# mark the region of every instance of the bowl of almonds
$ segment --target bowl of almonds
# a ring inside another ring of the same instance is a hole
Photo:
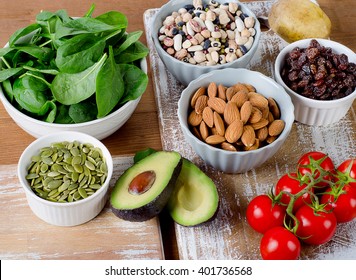
[[[69,131],[63,131],[38,138],[25,149],[20,157],[18,165],[18,174],[19,180],[25,192],[28,204],[34,214],[47,223],[59,226],[75,226],[89,221],[98,215],[106,204],[109,184],[113,171],[113,161],[110,153],[101,141],[85,133]]]
[[[272,79],[258,72],[245,69],[221,69],[205,74],[190,83],[182,92],[178,105],[178,115],[181,127],[186,140],[197,154],[208,164],[221,171],[228,173],[243,173],[261,165],[275,154],[287,139],[294,120],[294,107],[290,98],[283,88]]]
[[[208,0],[171,0],[161,7],[155,16],[151,26],[153,43],[158,54],[164,64],[173,76],[184,85],[197,78],[202,74],[207,73],[213,70],[227,68],[243,68],[247,66],[257,50],[261,34],[260,24],[255,15],[245,4],[235,0],[220,0],[216,1]]]

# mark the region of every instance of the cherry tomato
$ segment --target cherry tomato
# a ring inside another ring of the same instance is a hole
[[[335,215],[331,212],[320,211],[316,211],[308,205],[304,205],[298,209],[295,215],[298,221],[299,221],[299,225],[296,231],[296,235],[301,238],[305,243],[314,245],[318,245],[323,244],[331,240],[336,230],[337,222]]]
[[[330,157],[326,154],[322,152],[316,151],[312,151],[302,155],[298,162],[298,167],[297,167],[299,174],[304,175],[308,173],[312,175],[313,178],[318,179],[320,175],[320,168],[322,168],[326,173],[323,179],[331,182],[333,178],[333,174],[335,171],[335,167],[333,162]],[[315,186],[326,187],[329,185],[327,182],[320,182]]]
[[[275,188],[275,195],[278,195],[281,191],[287,192],[292,194],[296,194],[302,190],[308,185],[304,184],[301,184],[296,173],[290,173],[288,174],[284,174],[277,182]],[[298,207],[299,208],[306,203],[310,204],[311,202],[310,194],[307,191],[305,194],[297,199],[293,207],[293,212],[297,211]],[[288,204],[290,200],[290,196],[287,194],[282,194],[281,201],[282,203],[287,204]]]
[[[260,233],[265,233],[269,229],[273,227],[279,226],[283,226],[286,211],[286,207],[273,202],[273,200],[267,195],[262,195],[257,196],[251,200],[247,207],[246,212],[246,217],[249,224],[254,230]]]
[[[338,223],[348,222],[356,218],[356,188],[352,186],[348,185],[342,185],[338,187],[340,188],[335,187],[331,188],[331,187],[327,189],[320,199],[320,203],[325,204],[329,204],[331,209],[336,217]]]
[[[339,176],[339,179],[342,181],[347,183],[351,186],[352,186],[356,187],[356,182],[353,181],[356,180],[356,159],[347,159],[338,166],[337,171],[339,171],[339,175],[344,175],[343,176]]]
[[[291,232],[283,227],[279,226],[270,229],[265,233],[261,240],[260,245],[260,251],[261,255],[264,260],[295,260],[299,258],[301,247],[300,242],[296,236]]]

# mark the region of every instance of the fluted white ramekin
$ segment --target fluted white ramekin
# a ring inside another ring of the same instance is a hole
[[[338,122],[342,118],[344,117],[352,105],[356,97],[356,90],[347,96],[343,98],[335,100],[315,100],[303,96],[290,89],[284,82],[281,76],[281,71],[284,65],[285,58],[295,47],[304,48],[308,47],[312,39],[304,39],[291,43],[281,50],[276,59],[274,69],[274,73],[276,81],[283,86],[286,91],[290,96],[294,105],[295,111],[295,120],[301,123],[309,125],[322,126]],[[322,46],[329,47],[337,54],[344,54],[348,56],[349,62],[356,63],[356,54],[352,50],[337,42],[326,39],[316,39]]]
[[[44,221],[50,224],[60,226],[74,226],[82,224],[94,218],[101,212],[107,201],[107,195],[109,184],[113,171],[113,162],[111,154],[104,144],[95,138],[87,134],[69,131],[63,131],[38,138],[25,149],[20,157],[18,164],[18,174],[19,180],[25,192],[28,204],[34,214]],[[63,141],[78,141],[81,143],[91,143],[96,147],[100,148],[106,161],[108,172],[107,177],[101,188],[97,190],[94,194],[84,199],[73,202],[63,203],[48,201],[38,196],[32,191],[30,186],[25,177],[27,174],[27,169],[31,161],[31,157],[38,154],[41,148],[50,146],[53,143]]]

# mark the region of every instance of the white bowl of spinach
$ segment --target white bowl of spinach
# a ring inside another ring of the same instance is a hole
[[[84,132],[100,139],[107,137],[118,129],[130,118],[147,86],[148,82],[146,57],[148,53],[147,47],[139,41],[142,31],[126,32],[128,21],[125,15],[116,11],[112,11],[93,17],[94,5],[83,17],[70,18],[64,9],[54,12],[43,11],[36,15],[36,22],[16,31],[10,38],[8,43],[0,51],[1,68],[0,73],[0,98],[6,110],[18,125],[30,134],[36,137],[61,130],[72,130]]]

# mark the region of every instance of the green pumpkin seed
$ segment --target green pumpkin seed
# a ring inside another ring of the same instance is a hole
[[[107,175],[107,166],[101,150],[88,143],[83,144],[76,141],[70,142],[64,141],[53,143],[48,147],[40,148],[40,153],[31,157],[31,162],[28,167],[28,173],[26,177],[31,187],[38,196],[50,201],[63,203],[76,201],[87,197],[95,193],[101,186],[105,180]]]

